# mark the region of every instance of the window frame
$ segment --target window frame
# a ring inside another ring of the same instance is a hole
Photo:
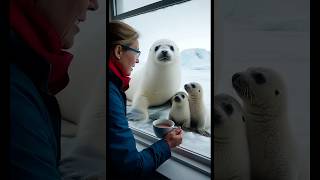
[[[177,162],[183,166],[191,168],[209,178],[211,175],[211,162],[213,159],[212,153],[210,158],[203,155],[185,148],[178,146],[172,150],[172,155],[171,159]],[[147,5],[121,14],[117,14],[116,5],[116,0],[110,0],[111,6],[111,20],[121,20],[136,16],[147,13],[178,4],[186,2],[191,0],[164,0]],[[160,139],[155,135],[139,129],[129,124],[129,127],[132,131],[135,139],[137,143],[143,146],[148,147]]]
[[[117,12],[116,3],[117,5],[117,0],[111,0],[111,19],[114,20],[120,20],[132,17],[146,13],[171,6],[189,1],[191,0],[163,0],[158,2],[152,3],[148,5],[123,13],[119,14]]]
[[[191,168],[209,177],[211,176],[211,163],[212,157],[211,159],[207,157],[187,149],[179,146],[177,146],[177,147],[171,150],[172,154],[171,158],[179,163],[183,165]],[[160,139],[154,135],[150,133],[141,130],[130,125],[129,126],[129,127],[132,131],[134,135],[136,142],[146,147],[148,147]]]

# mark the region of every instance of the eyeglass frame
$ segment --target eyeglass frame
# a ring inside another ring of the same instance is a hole
[[[138,54],[136,54],[136,57],[139,58],[139,57],[141,53],[142,52],[138,50],[130,47],[126,45],[121,44],[117,44],[128,50],[130,50]]]

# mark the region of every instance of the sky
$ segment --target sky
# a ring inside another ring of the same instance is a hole
[[[123,20],[125,22],[129,24],[135,28],[141,35],[139,40],[140,44],[140,48],[142,52],[140,59],[141,63],[145,61],[148,55],[149,48],[151,47],[152,43],[159,39],[168,38],[174,41],[178,46],[181,51],[185,49],[194,48],[202,48],[210,51],[211,47],[211,13],[210,0],[193,0],[177,5],[172,6],[162,9],[148,13],[148,15],[143,14]],[[128,3],[134,3],[134,1],[128,1]]]

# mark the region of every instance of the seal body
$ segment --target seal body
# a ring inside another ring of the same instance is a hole
[[[148,107],[161,105],[169,101],[172,96],[179,90],[181,81],[181,70],[180,63],[179,50],[176,44],[172,41],[166,39],[162,39],[155,42],[150,49],[146,64],[142,68],[132,75],[132,79],[129,84],[129,89],[125,92],[128,100],[132,101],[132,111],[138,112],[143,115],[138,119],[148,119]]]
[[[190,112],[188,96],[185,92],[177,92],[171,99],[172,105],[170,110],[169,113],[169,119],[174,121],[177,126],[182,126],[182,128],[190,128]]]
[[[210,133],[208,132],[210,120],[209,114],[205,107],[203,99],[203,91],[202,86],[198,83],[194,82],[190,82],[192,83],[185,84],[184,87],[188,94],[189,103],[191,119],[191,128],[193,128],[199,133],[206,136],[210,136]]]
[[[248,143],[246,133],[245,114],[241,106],[232,96],[225,94],[219,94],[214,97],[214,115],[213,119],[214,125],[214,180],[226,180],[233,179],[246,180],[250,180],[250,164]]]
[[[243,101],[245,111],[247,115],[247,134],[250,154],[252,179],[271,180],[287,180],[292,179],[292,163],[290,162],[292,159],[292,142],[289,130],[289,126],[286,111],[286,97],[285,86],[279,74],[268,68],[256,67],[258,68],[249,68],[243,72],[235,73],[232,78],[232,84],[237,93]]]

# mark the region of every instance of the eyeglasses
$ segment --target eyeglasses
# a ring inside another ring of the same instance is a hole
[[[119,44],[120,45],[125,49],[128,50],[130,50],[136,53],[136,58],[140,58],[139,57],[141,53],[142,52],[138,50],[125,45]]]

